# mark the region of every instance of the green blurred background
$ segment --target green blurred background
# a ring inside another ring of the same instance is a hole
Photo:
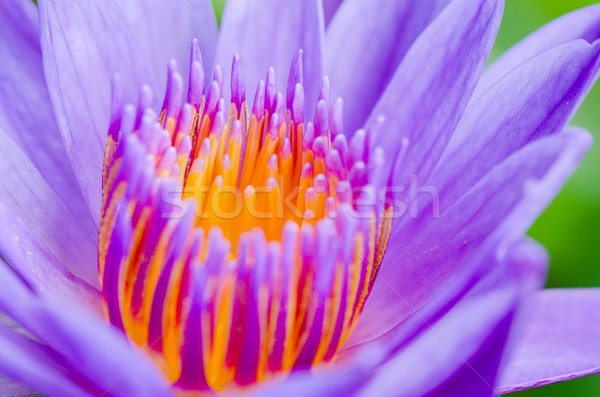
[[[591,287],[600,286],[600,251],[596,245],[600,240],[600,196],[600,185],[595,178],[600,165],[600,82],[596,87],[589,95],[577,113],[571,124],[585,128],[593,134],[597,142],[590,151],[584,161],[559,195],[531,229],[530,235],[545,245],[550,253],[551,265],[547,288],[568,287]],[[492,55],[493,60],[521,39],[542,25],[570,11],[596,3],[591,0],[506,0],[504,16]],[[584,397],[600,395],[600,375],[597,375],[514,394],[510,397],[573,396]],[[222,12],[225,0],[212,0],[219,19]]]

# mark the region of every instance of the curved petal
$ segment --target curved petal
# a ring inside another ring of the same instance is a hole
[[[520,64],[532,57],[555,46],[577,39],[582,39],[592,43],[600,37],[600,4],[595,4],[567,14],[550,22],[513,46],[494,62],[490,66],[483,74],[474,94],[473,99],[477,97],[497,81]]]
[[[7,0],[0,3],[0,75],[0,133],[6,133],[17,143],[55,192],[64,200],[68,200],[73,211],[83,220],[90,223],[90,228],[93,228],[93,222],[86,205],[69,160],[59,132],[49,97],[43,72],[41,50],[39,43],[39,26],[37,10],[34,4],[27,0]]]
[[[7,261],[40,292],[49,294],[62,301],[67,305],[76,304],[83,305],[103,316],[101,304],[101,296],[99,291],[86,282],[72,275],[42,243],[27,229],[22,220],[12,215],[0,202],[0,222],[3,226],[0,230],[0,255]]]
[[[57,364],[64,364],[69,372],[70,379],[75,378],[80,386],[95,391],[93,395],[103,394],[131,396],[135,395],[172,396],[172,392],[157,368],[141,353],[134,350],[119,332],[101,320],[85,311],[77,308],[65,310],[62,304],[37,294],[28,287],[12,270],[9,266],[0,264],[0,309],[48,347],[57,360]]]
[[[383,125],[370,138],[370,148],[381,147],[385,152],[387,175],[392,167],[398,151],[404,142],[406,149],[403,160],[394,171],[393,186],[408,186],[409,178],[414,175],[423,182],[432,170],[456,126],[469,100],[471,94],[488,58],[500,21],[504,3],[500,0],[457,0],[448,5],[417,39],[397,69],[390,83],[372,112],[366,126],[372,125],[378,119],[384,118]]]
[[[4,327],[0,326],[0,368],[0,372],[23,385],[50,396],[68,396],[77,397],[91,394],[69,379],[64,367],[57,365],[48,349],[36,342]],[[8,394],[11,392],[1,387],[0,392],[3,396],[26,396],[30,394]]]
[[[546,275],[547,256],[537,243],[526,241],[513,245],[503,263],[496,263],[497,267],[462,299],[439,321],[428,325],[427,331],[420,337],[378,369],[376,374],[360,395],[368,396],[375,392],[386,395],[396,390],[401,392],[396,395],[446,396],[491,396],[497,394],[494,386],[505,348],[508,344],[511,326],[523,304],[531,296],[532,290],[540,288]],[[428,321],[423,318],[416,321]],[[419,371],[410,370],[416,367]]]
[[[348,342],[348,346],[376,338],[404,320],[428,301],[442,288],[448,285],[466,264],[465,260],[483,243],[500,235],[509,243],[521,238],[536,218],[558,191],[573,171],[591,144],[591,138],[587,132],[574,130],[540,139],[525,147],[494,168],[480,181],[438,216],[432,210],[432,200],[429,194],[418,199],[427,201],[427,205],[420,207],[416,218],[405,216],[401,221],[406,220],[408,226],[394,229],[390,238],[385,261],[357,327]],[[401,291],[403,299],[399,299],[395,291]],[[442,201],[445,193],[440,190],[439,197]]]
[[[600,372],[600,345],[597,340],[600,333],[600,314],[597,309],[600,301],[600,289],[582,289],[570,290],[555,289],[541,291],[536,299],[533,312],[530,316],[523,336],[519,341],[516,349],[509,359],[508,364],[500,378],[499,389],[500,393],[509,393],[598,373]]]
[[[116,72],[120,74],[125,102],[135,102],[139,88],[144,84],[149,84],[155,92],[163,92],[167,66],[140,38],[129,23],[117,0],[87,0],[76,2],[64,0],[39,0],[41,32],[41,41],[44,69],[50,95],[62,136],[72,164],[93,217],[98,222],[101,203],[101,176],[106,139],[110,116],[111,80]]]
[[[154,0],[150,1],[121,1],[121,5],[128,22],[139,37],[154,53],[162,59],[164,65],[173,58],[177,61],[178,69],[185,81],[189,73],[190,55],[190,46],[194,38],[198,39],[206,74],[210,78],[214,61],[218,32],[216,17],[211,0]]]
[[[313,114],[321,86],[323,41],[324,32],[323,11],[320,0],[292,0],[288,1],[272,0],[257,0],[250,2],[243,0],[229,0],[226,4],[221,23],[221,31],[217,50],[216,63],[222,66],[226,76],[230,76],[233,56],[238,52],[242,61],[247,92],[253,92],[259,81],[265,79],[269,67],[275,67],[279,92],[285,92],[288,80],[288,74],[295,54],[302,48],[303,53],[304,90],[306,99],[305,106],[308,114]],[[226,98],[230,97],[227,87],[224,93]]]
[[[527,61],[508,74],[469,106],[428,183],[444,192],[444,206],[450,204],[497,164],[524,145],[540,137],[559,132],[567,125],[596,78],[600,67],[600,42],[591,45],[582,40],[576,40],[553,48]]]
[[[0,133],[0,173],[3,177],[0,186],[0,201],[6,209],[4,211],[19,219],[28,231],[23,237],[23,243],[32,253],[36,246],[42,246],[73,275],[82,279],[93,286],[98,287],[97,260],[97,232],[74,212],[68,201],[63,201],[48,184],[22,151],[7,135]],[[2,223],[3,234],[22,226]],[[22,237],[16,233],[9,238],[18,241]],[[42,252],[41,248],[36,254]]]
[[[348,133],[352,133],[363,126],[381,94],[393,76],[396,69],[413,43],[427,26],[447,4],[450,0],[436,0],[427,2],[417,1],[399,1],[377,0],[373,1],[355,0],[346,0],[340,7],[326,33],[324,60],[325,73],[331,78],[331,89],[334,97],[341,97],[344,101],[344,125]]]

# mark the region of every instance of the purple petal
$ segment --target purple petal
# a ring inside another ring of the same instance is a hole
[[[457,124],[469,100],[471,94],[488,58],[502,16],[503,0],[457,0],[448,5],[417,39],[397,69],[393,78],[369,117],[368,127],[373,125],[377,119],[386,118],[382,125],[370,138],[372,148],[379,146],[385,150],[387,172],[393,165],[393,160],[404,141],[406,148],[405,158],[394,173],[394,186],[408,186],[408,181],[413,175],[422,181],[426,180]]]
[[[358,326],[348,342],[348,346],[366,341],[381,335],[411,315],[414,309],[419,309],[464,269],[466,259],[476,251],[480,245],[502,238],[508,244],[521,238],[533,222],[557,192],[575,168],[591,143],[589,134],[579,129],[540,139],[525,147],[494,168],[479,182],[435,218],[431,206],[431,195],[420,195],[419,200],[427,201],[428,205],[419,206],[418,216],[414,218],[407,214],[399,221],[405,224],[393,230],[381,270]],[[399,300],[394,291],[401,291],[405,300]],[[438,195],[442,201],[445,192],[441,190]]]
[[[76,378],[81,386],[101,392],[93,394],[126,395],[126,396],[141,395],[172,396],[172,391],[158,370],[143,354],[133,349],[120,333],[100,319],[84,310],[76,308],[65,309],[63,304],[35,293],[16,275],[8,265],[0,266],[0,309],[53,351],[70,370],[69,376]]]
[[[72,275],[57,259],[25,226],[22,220],[15,217],[0,202],[0,224],[5,225],[0,230],[0,255],[7,261],[25,278],[41,293],[51,295],[69,305],[76,303],[87,307],[103,316],[100,293],[97,289],[79,278]]]
[[[49,97],[43,72],[41,51],[39,43],[39,27],[37,9],[32,2],[24,0],[8,0],[0,3],[0,79],[0,133],[9,135],[20,147],[53,189],[63,200],[67,200],[74,213],[93,228],[93,221],[90,215],[63,145]]]
[[[225,76],[230,75],[232,60],[235,53],[240,54],[246,85],[246,92],[252,92],[260,80],[264,80],[270,66],[275,68],[278,90],[284,93],[287,86],[288,76],[294,55],[302,48],[303,52],[304,89],[306,96],[306,113],[313,114],[321,84],[323,41],[324,31],[323,12],[320,0],[293,0],[283,2],[279,0],[258,0],[251,2],[244,0],[229,0],[226,5],[221,24],[221,30],[217,52],[217,63],[223,67]],[[229,95],[230,90],[226,87],[224,95]]]
[[[542,53],[527,61],[511,72],[470,105],[447,147],[428,184],[444,191],[443,207],[452,203],[486,173],[511,154],[526,144],[540,137],[559,132],[566,126],[598,74],[600,54],[600,42],[594,45],[581,41],[572,41]]]
[[[573,40],[582,39],[593,44],[600,36],[600,5],[596,4],[572,12],[554,20],[519,42],[494,62],[484,73],[475,91],[474,98],[478,96],[506,74],[528,59],[551,48]]]
[[[340,6],[335,18],[327,29],[324,56],[325,73],[331,77],[333,98],[341,97],[344,101],[344,123],[349,134],[362,127],[381,94],[393,76],[396,69],[415,40],[450,0],[436,0],[425,3],[421,1],[395,1],[379,0],[373,1],[347,0]],[[333,6],[331,1],[323,4]],[[326,15],[329,8],[325,7]]]
[[[499,382],[499,391],[504,394],[589,375],[600,372],[600,351],[598,341],[600,333],[600,314],[597,309],[600,298],[600,289],[561,290],[561,289],[541,291],[535,301],[535,309],[529,317],[526,329],[519,341],[515,352],[511,356]]]
[[[215,13],[210,0],[154,0],[141,2],[133,1],[120,2],[129,24],[143,42],[162,60],[164,65],[171,59],[176,60],[180,74],[187,80],[190,62],[190,46],[194,37],[198,40],[207,77],[212,74],[212,69],[216,48],[218,31]]]
[[[490,273],[441,319],[435,323],[429,323],[426,318],[420,317],[414,320],[428,323],[424,334],[378,369],[376,374],[361,395],[368,396],[375,392],[388,396],[395,390],[401,391],[398,395],[445,396],[487,396],[496,395],[494,386],[504,349],[508,344],[510,328],[518,312],[534,290],[539,289],[546,275],[547,257],[544,250],[537,243],[526,240],[512,246],[505,259],[494,267],[490,267]],[[394,335],[386,335],[387,344],[394,344]],[[420,368],[416,372],[411,368]]]
[[[51,352],[44,346],[3,326],[0,326],[0,372],[19,383],[30,387],[34,390],[49,395],[71,396],[76,397],[90,395],[88,391],[73,382],[65,372],[65,368],[55,363]],[[0,392],[3,396],[21,396],[30,394],[21,394],[22,388],[18,394],[13,394],[2,385]]]
[[[511,73],[487,92],[469,108],[433,176],[426,184],[434,187],[440,199],[438,208],[441,212],[453,205],[486,174],[510,155],[528,142],[561,129],[569,120],[578,103],[587,90],[590,79],[594,79],[597,72],[598,49],[582,41],[565,44],[533,58]],[[419,221],[405,218],[398,221],[396,232],[390,241],[396,241],[398,247],[406,247],[405,259],[416,249],[410,247],[412,243],[406,244],[401,240],[424,232],[423,216]],[[430,213],[432,209],[429,202],[424,206],[417,206],[417,213]],[[457,252],[462,254],[468,247],[457,241]],[[473,239],[465,236],[463,240],[473,244]],[[384,264],[389,263],[390,254],[388,250]],[[463,220],[465,215],[459,215]]]
[[[3,213],[19,218],[24,228],[18,224],[14,226],[29,231],[23,238],[25,249],[32,251],[37,247],[45,247],[50,254],[72,274],[93,286],[98,288],[97,259],[97,233],[92,223],[78,217],[68,202],[63,201],[55,192],[16,144],[5,134],[0,133],[0,174],[4,176],[0,188],[0,203],[4,205]],[[10,237],[14,240],[22,239],[16,234]],[[35,259],[42,261],[42,257]]]
[[[75,2],[63,0],[52,1],[39,0],[41,32],[41,42],[46,80],[60,130],[74,169],[93,217],[97,222],[101,203],[101,175],[110,114],[111,80],[116,72],[120,74],[125,102],[135,102],[139,88],[148,83],[155,93],[163,93],[166,67],[165,62],[144,43],[132,28],[116,0]]]

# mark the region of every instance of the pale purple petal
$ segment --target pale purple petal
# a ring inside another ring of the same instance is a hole
[[[381,94],[393,76],[396,69],[415,40],[450,0],[418,1],[399,1],[377,0],[373,1],[353,0],[346,0],[340,7],[334,19],[326,32],[324,63],[325,72],[331,79],[331,89],[334,98],[341,97],[344,101],[344,124],[348,135],[362,127]]]
[[[494,168],[480,181],[436,218],[431,206],[432,195],[420,194],[419,201],[424,202],[415,218],[406,214],[398,222],[406,222],[403,227],[393,230],[381,270],[357,328],[349,340],[349,346],[369,340],[381,335],[410,316],[414,310],[421,307],[462,271],[466,263],[465,259],[476,252],[480,245],[502,238],[508,242],[519,240],[561,187],[576,167],[591,143],[591,138],[586,131],[574,130],[541,139],[525,147]],[[401,291],[405,300],[398,299],[393,290]],[[445,192],[439,191],[441,201]]]
[[[125,102],[137,102],[138,89],[144,84],[149,84],[155,93],[163,93],[166,76],[166,64],[136,34],[116,0],[95,1],[87,0],[76,2],[61,0],[52,1],[39,0],[41,32],[41,42],[45,75],[60,130],[74,169],[93,217],[98,223],[101,201],[101,174],[110,115],[111,81],[115,73],[120,73]]]
[[[600,372],[600,347],[598,340],[600,333],[600,313],[597,306],[600,301],[600,289],[576,289],[570,290],[552,289],[540,292],[535,301],[535,308],[530,316],[523,336],[519,339],[517,347],[510,359],[500,379],[499,389],[503,394],[567,380]]]
[[[165,70],[168,61],[172,59],[176,60],[180,74],[186,82],[188,78],[190,59],[190,48],[193,38],[197,39],[201,50],[206,76],[211,76],[215,53],[218,33],[216,17],[210,0],[154,0],[150,1],[124,1],[120,2],[129,25],[143,41],[163,62]]]
[[[600,4],[596,4],[572,12],[554,20],[519,42],[500,57],[485,71],[475,91],[474,98],[478,96],[498,80],[520,64],[532,57],[551,48],[572,40],[581,39],[593,44],[600,36]]]
[[[62,200],[56,193],[17,145],[7,135],[0,133],[0,174],[4,176],[0,188],[0,203],[4,205],[9,214],[20,219],[24,226],[39,244],[46,247],[49,253],[73,275],[82,279],[93,286],[98,287],[97,262],[97,231],[90,227],[91,223],[79,218],[73,211],[69,203]],[[15,235],[11,239],[17,239],[21,236]]]
[[[371,148],[382,147],[385,152],[387,172],[391,169],[400,147],[404,144],[406,151],[402,163],[397,165],[393,181],[393,186],[407,186],[411,176],[415,175],[421,181],[425,181],[442,152],[457,124],[488,58],[502,16],[503,0],[457,0],[448,5],[417,39],[397,69],[390,83],[369,117],[367,127],[372,126],[378,119],[385,118],[382,126],[370,136]]]
[[[0,222],[3,226],[0,230],[0,255],[7,261],[41,293],[51,295],[56,299],[62,300],[66,305],[78,304],[82,305],[103,316],[100,292],[90,284],[72,275],[42,243],[26,227],[23,221],[13,215],[0,202]]]
[[[7,0],[0,2],[0,75],[0,133],[6,133],[16,142],[57,194],[64,200],[68,202],[73,212],[85,222],[89,222],[91,230],[94,226],[73,171],[59,132],[47,89],[43,72],[41,51],[39,41],[39,26],[37,10],[32,1],[22,0]]]
[[[77,379],[77,383],[83,387],[97,391],[89,394],[127,395],[125,396],[142,395],[171,396],[172,391],[158,370],[142,352],[136,350],[127,342],[122,334],[102,320],[84,310],[75,307],[65,310],[64,305],[55,300],[38,295],[27,286],[7,264],[0,264],[0,309],[60,357],[60,363],[66,365],[71,372],[69,376]]]
[[[246,85],[246,92],[253,92],[260,80],[265,80],[269,66],[275,68],[278,91],[285,94],[292,60],[299,49],[303,50],[304,92],[305,92],[307,114],[313,114],[321,86],[323,41],[324,31],[323,12],[320,0],[292,0],[288,1],[272,0],[256,0],[252,2],[245,0],[229,0],[226,5],[221,24],[221,29],[217,52],[217,62],[223,69],[225,76],[230,76],[232,61],[235,53],[240,54]],[[224,96],[229,99],[230,89],[225,88]]]
[[[532,290],[540,288],[546,275],[547,257],[544,250],[535,242],[525,241],[512,246],[504,260],[495,267],[489,267],[490,273],[463,298],[441,319],[434,323],[419,315],[413,320],[427,323],[427,329],[421,337],[417,338],[388,362],[379,368],[371,381],[360,395],[367,396],[375,392],[385,395],[393,394],[411,396],[487,396],[496,395],[494,387],[503,352],[509,338],[509,330],[524,301],[531,296]],[[394,336],[387,335],[387,344],[394,344]]]
[[[597,76],[600,65],[600,43],[591,45],[584,41],[572,41],[542,53],[522,64],[499,81],[469,106],[446,149],[431,178],[426,182],[443,192],[442,210],[454,201],[497,164],[526,144],[543,136],[560,132],[568,123]]]
[[[2,352],[0,356],[0,369],[4,375],[39,392],[55,396],[76,397],[90,395],[89,391],[81,387],[71,380],[63,367],[56,363],[51,351],[44,346],[3,326],[0,326],[0,348]],[[1,396],[26,396],[31,394],[11,394],[11,389],[5,389],[3,385],[0,389]],[[23,389],[14,391],[23,392]]]
[[[586,92],[590,79],[594,79],[597,72],[598,49],[582,41],[564,44],[532,59],[511,73],[487,92],[469,108],[450,144],[452,149],[448,149],[432,178],[418,185],[434,187],[439,196],[439,210],[443,213],[445,209],[451,206],[483,176],[515,151],[528,142],[561,129],[571,117],[576,105]],[[391,240],[398,247],[405,247],[404,260],[390,266],[395,269],[410,265],[401,262],[414,262],[408,259],[417,246],[410,248],[411,244],[406,244],[401,240],[421,234],[431,219],[427,218],[431,212],[431,200],[424,205],[416,206],[416,213],[428,215],[416,220],[406,217],[400,220]],[[475,241],[466,232],[462,244],[457,240],[455,248],[460,255]],[[384,266],[389,263],[395,249],[391,247],[386,255]],[[383,291],[376,291],[375,296]],[[459,219],[464,219],[464,213]],[[485,217],[485,213],[478,216]]]

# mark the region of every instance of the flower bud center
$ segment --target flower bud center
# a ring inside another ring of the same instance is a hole
[[[377,188],[370,181],[364,134],[358,133],[349,144],[341,128],[341,102],[329,103],[329,81],[325,79],[313,122],[305,123],[300,51],[293,61],[286,98],[277,92],[273,70],[259,83],[252,111],[248,111],[240,59],[233,58],[231,104],[226,109],[220,67],[206,91],[199,53],[193,44],[187,103],[183,104],[183,81],[171,64],[164,106],[159,116],[150,108],[151,94],[147,88],[141,90],[139,107],[120,104],[119,87],[115,86],[112,121],[107,144],[103,182],[103,203],[100,230],[99,272],[108,320],[138,345],[146,347],[168,377],[182,392],[247,386],[279,373],[305,368],[332,358],[354,328],[375,278],[389,235],[391,209],[374,199]]]

